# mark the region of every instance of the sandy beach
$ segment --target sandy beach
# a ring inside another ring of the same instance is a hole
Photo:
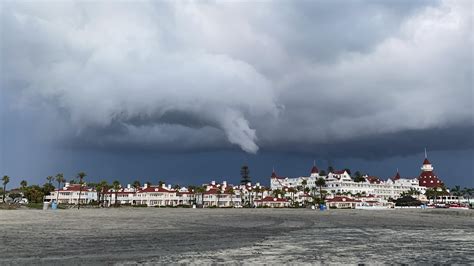
[[[170,209],[148,208],[120,208],[116,209],[75,209],[50,211],[32,210],[0,211],[0,264],[124,264],[195,263],[342,263],[455,263],[474,264],[474,210],[425,210],[415,209],[376,211],[350,210],[332,210],[323,212],[306,209]]]

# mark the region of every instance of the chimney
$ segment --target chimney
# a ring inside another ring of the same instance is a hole
[[[162,188],[166,188],[166,184],[162,184]]]
[[[168,190],[171,190],[171,184],[168,185]]]
[[[248,181],[247,186],[251,186],[251,182],[249,182]]]
[[[144,190],[145,189],[149,186],[148,185],[146,182],[143,186]]]
[[[223,181],[222,184],[223,187],[226,187],[227,186],[227,182],[225,181]]]
[[[258,181],[256,184],[256,187],[260,187],[260,183]]]
[[[127,189],[131,189],[131,184],[127,184]]]
[[[67,181],[64,185],[64,187],[69,187],[70,185],[69,181],[68,183]]]

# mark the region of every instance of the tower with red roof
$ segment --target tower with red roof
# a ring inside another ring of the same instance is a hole
[[[313,167],[312,167],[310,175],[311,177],[315,177],[319,176],[319,171],[317,167],[316,166],[315,160],[313,163]]]
[[[425,151],[425,158],[422,165],[421,170],[422,171],[418,179],[419,181],[419,185],[422,186],[429,188],[435,188],[443,186],[443,183],[438,177],[433,170],[434,170],[433,166],[427,158],[426,148]]]
[[[399,173],[399,171],[397,168],[397,172],[396,175],[391,179],[394,181],[401,179],[401,177]]]

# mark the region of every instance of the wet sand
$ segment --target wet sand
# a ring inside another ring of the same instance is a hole
[[[169,209],[147,208],[120,208],[116,209],[76,209],[51,211],[31,210],[20,210],[0,211],[0,264],[45,264],[135,264],[188,263],[242,263],[246,264],[261,263],[311,263],[315,264],[328,263],[346,264],[365,263],[407,263],[449,263],[474,264],[474,210],[428,210],[414,209],[374,211],[364,210],[333,210],[322,212],[306,209]]]

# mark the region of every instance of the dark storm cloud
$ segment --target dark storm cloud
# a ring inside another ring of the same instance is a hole
[[[474,148],[474,126],[454,126],[447,128],[433,128],[421,130],[411,130],[394,133],[389,133],[380,135],[366,136],[346,141],[340,141],[331,143],[311,144],[300,142],[291,143],[266,149],[275,152],[281,152],[293,149],[300,152],[301,156],[313,156],[324,159],[327,161],[339,158],[359,158],[369,160],[381,160],[387,157],[400,156],[406,156],[419,153],[425,149],[427,143],[430,151],[468,150]]]
[[[267,151],[315,152],[319,149],[331,156],[378,156],[388,150],[387,156],[416,150],[410,148],[414,140],[439,149],[454,149],[472,147],[467,134],[472,131],[473,100],[472,95],[472,3],[468,1],[423,2],[419,1],[318,2],[204,3],[176,2],[47,2],[35,3],[10,1],[3,4],[1,28],[2,36],[2,91],[10,96],[2,112],[43,113],[43,123],[37,125],[38,136],[45,136],[52,145],[110,150],[125,149],[142,149],[164,151],[202,151],[238,148],[255,154],[260,148]],[[457,141],[444,141],[440,146],[439,138],[451,137],[453,130],[458,130]],[[11,141],[23,141],[11,133]],[[393,138],[399,143],[392,151]],[[2,123],[2,132],[9,123]]]

